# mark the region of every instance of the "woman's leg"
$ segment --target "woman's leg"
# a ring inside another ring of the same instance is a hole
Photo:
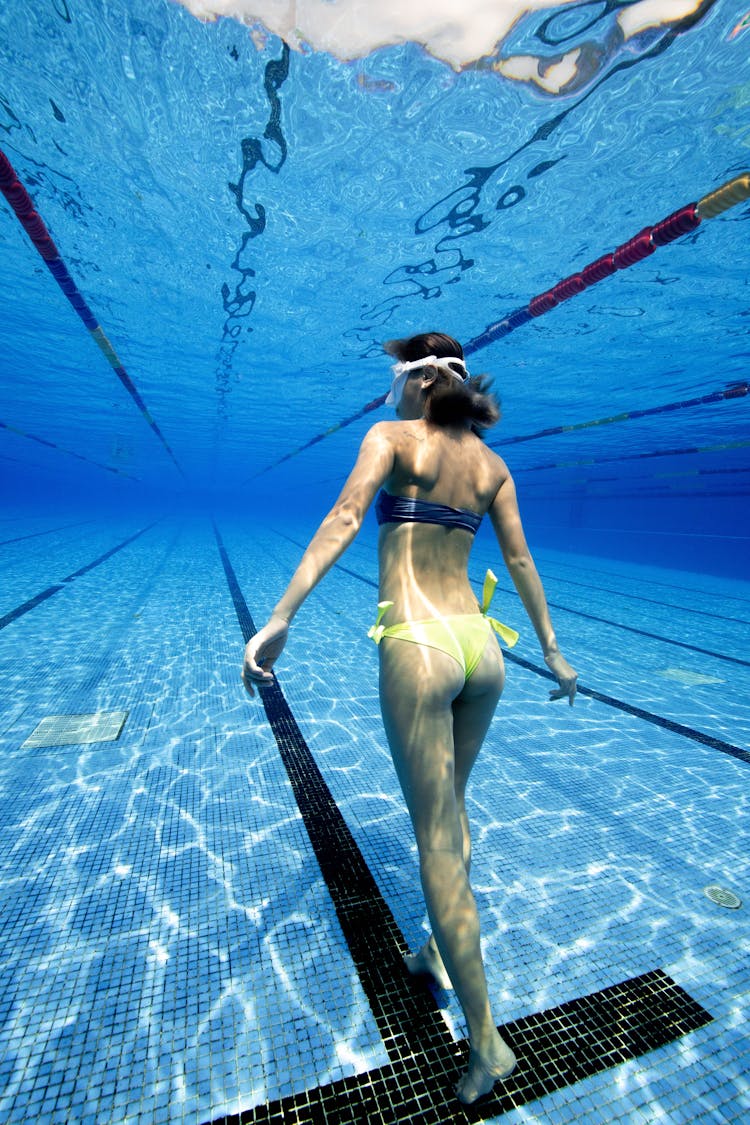
[[[467,874],[471,871],[471,844],[470,829],[465,803],[466,789],[470,774],[490,725],[503,689],[505,672],[501,653],[494,638],[489,641],[483,661],[453,703],[454,787],[462,833],[462,855]],[[452,985],[439,953],[434,937],[432,935],[418,953],[407,959],[407,967],[415,974],[431,975],[440,987],[448,990]]]
[[[470,774],[482,746],[504,687],[505,673],[502,655],[494,636],[490,636],[482,661],[469,681],[453,704],[453,727],[455,766],[455,790],[462,827],[465,865],[469,871],[471,862],[471,849],[470,830],[465,804],[466,790]]]
[[[469,1103],[490,1090],[496,1078],[508,1075],[516,1060],[497,1032],[491,1014],[479,938],[479,920],[464,858],[465,838],[461,810],[471,751],[462,747],[458,769],[454,750],[454,702],[460,697],[468,707],[490,691],[492,681],[496,703],[500,673],[497,657],[483,659],[469,685],[464,686],[463,672],[455,660],[440,651],[385,637],[380,647],[380,693],[384,724],[395,766],[413,824],[419,852],[422,885],[437,947],[457,994],[468,1025],[472,1051],[470,1065],[459,1086],[459,1097]],[[459,710],[459,728],[472,727]],[[455,786],[458,777],[462,796],[459,803]]]

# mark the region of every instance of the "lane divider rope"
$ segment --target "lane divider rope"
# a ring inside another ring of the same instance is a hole
[[[743,172],[696,202],[686,204],[656,224],[647,227],[611,252],[600,257],[580,271],[563,279],[552,288],[532,298],[528,304],[489,326],[481,333],[464,345],[464,354],[468,356],[504,337],[514,330],[618,271],[629,267],[649,256],[658,248],[696,229],[703,220],[714,218],[750,197],[750,172]],[[256,473],[248,479],[254,479],[272,470],[385,404],[386,394],[382,394],[353,414],[337,423]]]
[[[58,452],[117,475],[139,482],[140,478],[134,476],[121,469],[94,460],[74,451],[61,446],[53,442],[22,430],[4,421],[0,421],[0,429],[4,429],[11,433],[52,449]]]
[[[614,250],[601,256],[578,272],[565,277],[550,289],[532,298],[530,302],[487,328],[464,346],[464,354],[469,355],[507,335],[518,327],[540,316],[618,271],[628,268],[654,253],[657,249],[696,229],[704,219],[711,219],[750,197],[750,172],[745,172],[722,185],[697,202],[687,204],[652,226],[648,226]]]
[[[716,403],[731,399],[736,399],[746,396],[750,393],[750,385],[746,380],[731,383],[723,389],[693,398],[648,408],[636,409],[605,417],[572,424],[552,427],[528,434],[509,437],[488,444],[490,448],[495,448],[605,425],[643,418],[649,416]]]
[[[593,465],[608,464],[617,462],[687,455],[702,455],[749,447],[750,441],[741,441],[725,442],[702,446],[694,446],[655,450],[632,454],[618,454],[613,456],[572,460],[563,460],[518,468],[514,470],[514,477],[523,474],[532,472],[589,467]]]
[[[44,222],[7,156],[0,148],[0,189],[20,223],[58,285],[112,368],[115,374],[138,408],[143,417],[164,448],[183,479],[184,473],[165,438],[90,307],[80,292]]]

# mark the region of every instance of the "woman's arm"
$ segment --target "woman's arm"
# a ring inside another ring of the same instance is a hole
[[[354,467],[332,509],[324,519],[309,544],[286,590],[277,604],[269,621],[246,645],[243,672],[243,681],[250,694],[254,694],[252,684],[262,684],[272,680],[271,670],[286,642],[289,624],[306,598],[351,543],[360,529],[364,517],[377,491],[392,472],[394,461],[394,448],[389,435],[391,423],[378,423],[369,430],[363,441]]]
[[[543,586],[526,541],[517,502],[515,486],[509,473],[498,490],[490,510],[490,515],[506,566],[534,628],[541,646],[545,662],[558,681],[559,689],[550,693],[552,699],[567,697],[572,705],[576,692],[577,675],[560,652],[550,617]]]

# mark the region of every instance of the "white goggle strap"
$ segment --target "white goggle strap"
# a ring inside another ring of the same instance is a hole
[[[402,396],[404,387],[408,377],[408,371],[403,371],[396,373],[395,368],[400,365],[394,365],[394,376],[390,390],[385,401],[387,405],[391,405],[398,406]]]
[[[419,368],[432,365],[441,368],[454,377],[463,382],[469,377],[465,362],[457,357],[441,357],[429,356],[417,360],[405,363],[400,362],[393,365],[392,370],[395,377]],[[463,376],[454,371],[449,365],[453,363],[461,365],[464,371]]]
[[[399,362],[393,365],[392,369],[394,377],[390,391],[385,400],[387,405],[398,405],[400,401],[410,371],[427,366],[436,366],[445,371],[460,382],[465,382],[469,375],[464,361],[456,357],[439,358],[434,356],[430,356],[406,363]],[[455,363],[462,365],[464,372],[463,376],[454,371],[448,364]]]

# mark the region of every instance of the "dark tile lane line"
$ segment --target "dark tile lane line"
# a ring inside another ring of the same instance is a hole
[[[615,1066],[640,1057],[712,1022],[712,1016],[659,968],[613,986],[502,1026],[501,1033],[513,1044],[520,1062],[514,1073],[474,1106],[464,1107],[452,1096],[453,1060],[439,1053],[428,1056],[420,1050],[401,1065],[392,1065],[215,1119],[205,1125],[281,1125],[287,1121],[302,1125],[369,1125],[373,1123],[439,1125],[454,1121],[481,1122],[540,1099]],[[461,1043],[462,1065],[468,1060],[468,1049]]]
[[[548,599],[548,605],[552,608],[589,620],[662,642],[723,661],[750,668],[750,661],[735,657],[671,638],[619,622],[565,606]],[[507,593],[512,593],[511,589],[498,586],[501,591]]]
[[[33,538],[42,537],[53,533],[57,531],[61,531],[86,525],[92,521],[89,520],[61,526],[28,534],[11,539],[0,541],[0,546],[4,546]]]
[[[551,564],[557,567],[562,567],[589,574],[601,574],[608,578],[621,578],[627,581],[634,581],[632,576],[609,570],[603,570],[596,567],[583,566],[579,564],[564,562],[556,558]],[[649,577],[643,579],[650,586],[687,592],[701,593],[701,591],[691,591],[689,586],[655,580]],[[729,601],[738,601],[744,604],[750,604],[750,598],[735,594],[724,593],[711,595]],[[548,551],[543,548],[538,553],[540,558],[545,558],[550,562]],[[628,595],[621,591],[617,591],[625,596],[638,596],[636,595]],[[689,576],[695,572],[687,572],[685,577]],[[724,581],[720,576],[717,581]],[[635,563],[632,565],[644,565]]]
[[[577,690],[579,694],[597,701],[699,743],[720,751],[750,765],[750,752],[725,741],[623,701],[579,684]],[[503,654],[505,659],[552,681],[554,677],[548,670],[504,649]]]
[[[159,521],[155,522],[140,530],[97,558],[61,580],[59,584],[49,587],[43,591],[0,618],[0,630],[29,612],[61,590],[67,584],[98,566],[152,529]]]
[[[642,629],[566,606],[548,599],[548,605],[552,608],[592,621],[603,624],[651,639],[737,665],[750,668],[750,661],[704,648]],[[336,568],[377,589],[377,583],[338,563]],[[515,589],[498,585],[497,591],[515,596]],[[274,533],[304,550],[304,545],[278,532]],[[721,619],[739,623],[739,619],[733,618]],[[599,592],[600,587],[587,587],[592,591]]]
[[[729,616],[690,606],[679,605],[658,599],[601,586],[594,586],[590,584],[559,576],[544,575],[540,572],[541,577],[545,580],[563,583],[599,593],[615,595],[615,596],[664,608],[668,608],[695,615],[706,617],[713,620],[726,621],[735,624],[750,624],[746,619],[735,616]]]

